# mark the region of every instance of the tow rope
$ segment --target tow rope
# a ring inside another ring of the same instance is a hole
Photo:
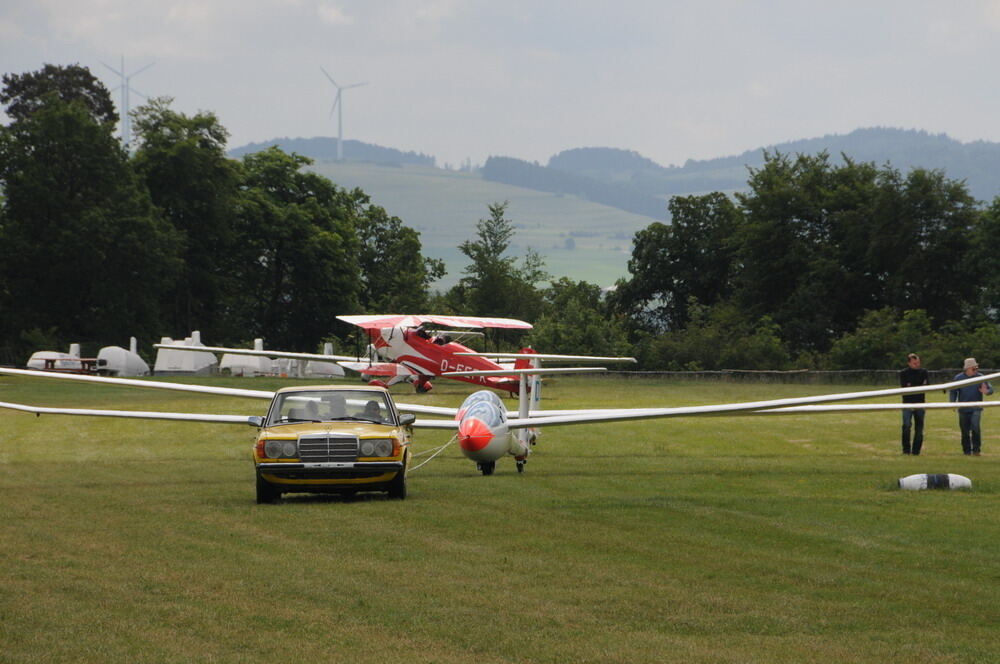
[[[457,434],[446,443],[436,448],[413,454],[414,457],[422,456],[434,452],[431,456],[417,465],[408,469],[407,474],[409,474],[425,465],[437,456],[457,440]]]

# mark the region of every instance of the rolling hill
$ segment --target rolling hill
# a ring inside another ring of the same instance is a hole
[[[476,221],[487,216],[487,205],[509,200],[508,216],[518,228],[511,251],[520,255],[528,246],[545,256],[549,273],[608,286],[626,274],[633,234],[658,218],[667,219],[666,206],[670,196],[723,191],[731,194],[746,187],[747,169],[761,166],[765,151],[790,154],[828,152],[835,162],[844,154],[857,161],[888,163],[904,172],[916,166],[944,170],[948,177],[965,181],[974,197],[987,201],[1000,194],[1000,144],[980,141],[963,143],[942,135],[913,130],[868,128],[845,134],[793,141],[710,160],[689,160],[682,166],[662,166],[635,152],[611,148],[577,148],[554,155],[545,167],[507,157],[493,158],[479,171],[457,171],[435,168],[434,157],[345,140],[345,161],[337,162],[335,138],[281,139],[235,148],[230,154],[236,157],[274,144],[317,160],[311,168],[344,188],[361,187],[375,202],[420,232],[426,255],[445,260],[449,273],[437,285],[444,289],[456,283],[467,260],[456,248],[462,241],[474,237]]]

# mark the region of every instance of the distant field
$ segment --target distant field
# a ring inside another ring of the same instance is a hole
[[[953,414],[929,414],[925,457],[899,455],[895,415],[708,418],[546,429],[523,476],[503,462],[493,477],[484,478],[453,448],[412,475],[407,501],[296,496],[269,507],[254,504],[250,427],[27,415],[0,410],[0,569],[0,662],[208,661],[475,662],[1000,662],[996,625],[1000,623],[1000,416],[987,412],[983,458],[961,456]],[[712,403],[865,388],[576,378],[553,381],[546,388],[545,405],[554,408]],[[2,378],[0,400],[63,405],[240,413],[259,413],[266,402]],[[956,472],[973,478],[969,492],[900,492],[895,479],[916,472]],[[432,396],[397,389],[397,400],[457,406],[468,390],[440,380]],[[445,433],[417,431],[417,452],[445,442]],[[263,389],[290,381],[202,379]]]
[[[527,246],[546,256],[548,270],[554,274],[608,286],[627,273],[626,266],[635,232],[649,225],[651,219],[573,197],[540,192],[482,180],[476,175],[418,166],[395,167],[353,163],[318,162],[311,168],[344,188],[359,187],[371,196],[374,202],[419,231],[426,255],[446,260],[449,273],[438,286],[445,288],[457,282],[469,260],[456,249],[463,240],[474,239],[476,222],[489,216],[488,204],[510,201],[507,216],[518,226],[512,253],[519,256]],[[576,248],[567,249],[567,240]]]

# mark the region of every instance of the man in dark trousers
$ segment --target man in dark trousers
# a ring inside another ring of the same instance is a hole
[[[958,411],[962,450],[965,455],[981,456],[981,422],[982,408],[960,408]],[[950,402],[981,402],[984,395],[993,395],[993,386],[987,382],[976,384],[950,390],[949,395]],[[956,375],[955,381],[982,375],[978,370],[978,364],[975,358],[968,358],[964,360],[963,373]]]
[[[919,455],[922,447],[925,409],[903,409],[902,414],[902,429],[901,438],[903,454]],[[928,370],[921,368],[921,358],[913,352],[907,355],[907,367],[899,372],[900,387],[907,387],[929,385]],[[903,403],[923,403],[925,399],[925,393],[903,395],[902,399]],[[911,421],[914,425],[912,445],[910,441]]]

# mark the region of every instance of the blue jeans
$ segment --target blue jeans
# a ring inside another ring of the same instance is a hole
[[[902,446],[902,450],[904,454],[910,454],[919,455],[922,447],[925,414],[925,409],[911,409],[907,410],[902,410],[902,434],[901,438]],[[913,434],[912,448],[910,442],[911,420],[915,426]]]
[[[979,453],[981,449],[981,423],[982,409],[958,410],[959,423],[961,434],[961,442],[963,454]]]

